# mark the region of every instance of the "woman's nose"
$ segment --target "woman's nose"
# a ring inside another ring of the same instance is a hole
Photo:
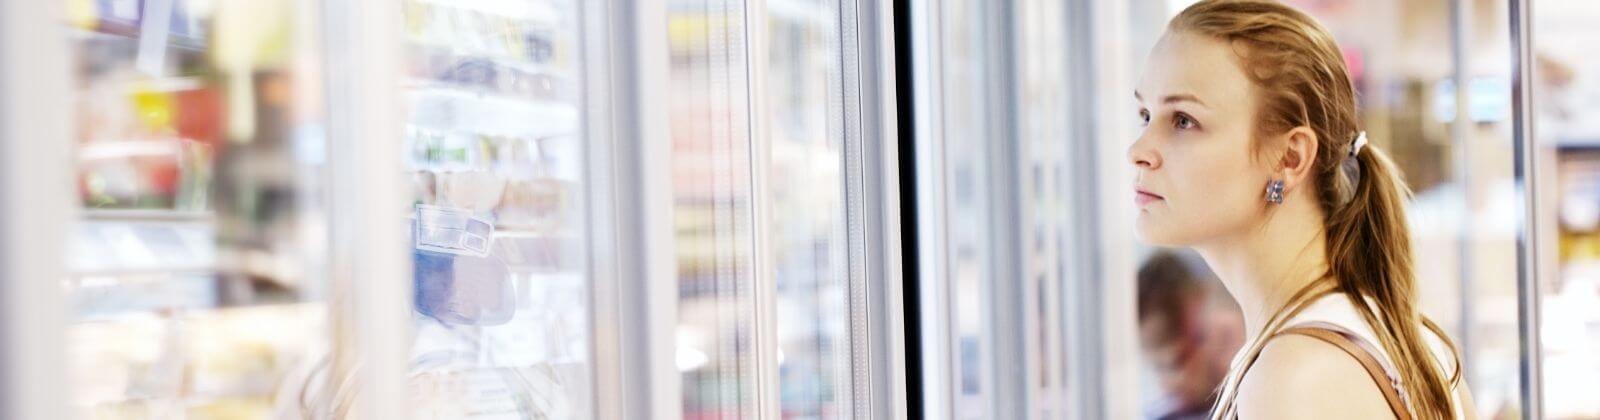
[[[1159,167],[1161,162],[1159,154],[1151,144],[1152,142],[1145,136],[1141,135],[1128,149],[1128,155],[1131,163],[1141,169],[1154,169]]]

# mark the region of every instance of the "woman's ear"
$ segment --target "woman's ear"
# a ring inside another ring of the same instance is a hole
[[[1284,147],[1282,157],[1276,168],[1283,178],[1285,185],[1285,190],[1293,191],[1304,185],[1308,185],[1313,181],[1315,159],[1321,143],[1315,131],[1305,126],[1299,126],[1292,129],[1284,134]]]

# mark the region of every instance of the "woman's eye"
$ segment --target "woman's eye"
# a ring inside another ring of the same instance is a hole
[[[1183,114],[1176,114],[1174,118],[1174,126],[1178,129],[1185,130],[1196,128],[1197,122],[1188,116]]]
[[[1139,118],[1142,126],[1146,126],[1150,121],[1150,114],[1148,111],[1142,110],[1139,113]]]

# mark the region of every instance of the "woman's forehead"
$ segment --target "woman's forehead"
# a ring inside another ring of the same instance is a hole
[[[1172,96],[1192,95],[1211,108],[1232,108],[1249,102],[1251,83],[1241,68],[1231,45],[1217,38],[1179,33],[1167,33],[1152,50],[1136,93],[1147,103],[1154,104]]]

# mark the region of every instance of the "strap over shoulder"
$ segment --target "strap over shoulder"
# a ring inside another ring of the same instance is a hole
[[[1237,355],[1230,369],[1229,376],[1219,388],[1217,392],[1217,398],[1210,419],[1215,420],[1237,419],[1237,407],[1234,403],[1240,382],[1253,364],[1268,341],[1277,335],[1257,337]],[[1337,292],[1330,279],[1324,278],[1305,285],[1291,297],[1285,306],[1278,309],[1268,321],[1266,330],[1279,331],[1283,324],[1294,318],[1309,307],[1311,303],[1324,296]]]
[[[1324,322],[1307,322],[1287,328],[1275,334],[1273,338],[1285,335],[1301,335],[1317,339],[1334,345],[1357,360],[1365,369],[1370,377],[1378,387],[1397,419],[1413,419],[1401,387],[1376,355],[1381,354],[1368,342],[1352,332],[1336,325]]]

